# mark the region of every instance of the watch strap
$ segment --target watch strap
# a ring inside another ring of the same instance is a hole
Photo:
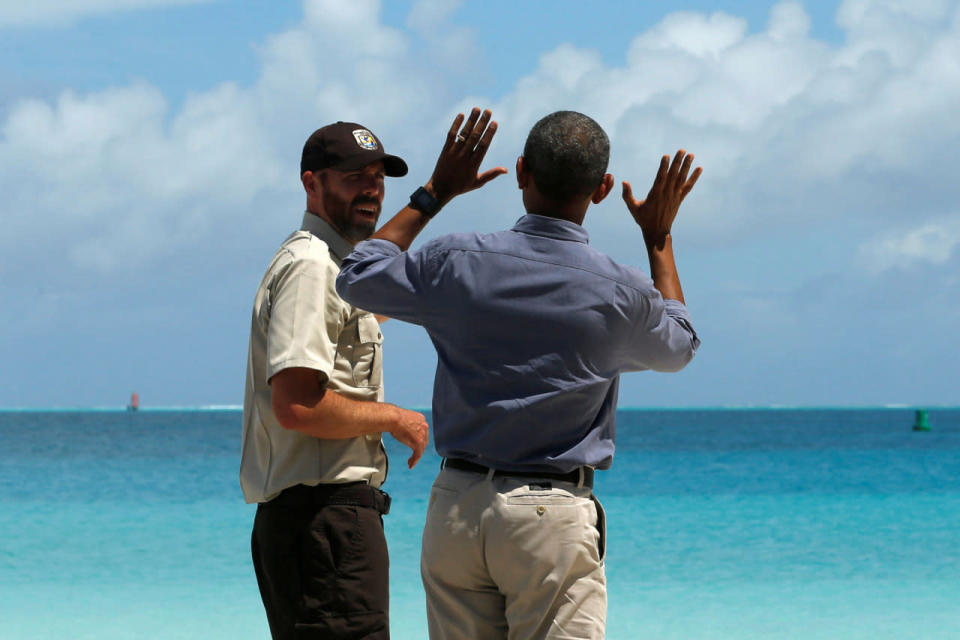
[[[440,202],[431,193],[421,186],[410,196],[410,203],[412,207],[416,209],[429,218],[432,218],[441,208]]]

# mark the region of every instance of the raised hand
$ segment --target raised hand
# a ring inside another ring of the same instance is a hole
[[[668,154],[662,157],[657,175],[645,200],[634,200],[631,186],[628,181],[623,181],[623,198],[632,216],[641,228],[647,245],[662,248],[666,238],[671,232],[672,225],[683,200],[693,187],[702,173],[702,167],[698,167],[687,177],[694,157],[682,149],[677,151],[671,164]]]
[[[481,175],[478,171],[497,129],[497,123],[491,120],[491,110],[484,110],[481,115],[481,109],[474,107],[464,125],[464,114],[458,114],[451,125],[428,186],[441,203],[445,203],[456,196],[481,187],[500,175],[507,174],[507,168],[499,167],[485,171]]]

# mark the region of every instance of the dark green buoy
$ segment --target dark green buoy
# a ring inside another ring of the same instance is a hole
[[[913,431],[930,431],[930,427],[927,410],[919,409],[915,413],[915,423],[913,427]]]

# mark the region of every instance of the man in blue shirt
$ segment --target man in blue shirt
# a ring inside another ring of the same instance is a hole
[[[592,493],[594,469],[609,469],[614,452],[615,412],[620,372],[645,370],[676,371],[688,364],[699,344],[686,309],[672,250],[671,227],[681,203],[701,174],[700,167],[690,173],[693,156],[679,150],[672,161],[665,155],[647,199],[634,200],[630,184],[623,182],[623,200],[642,232],[652,278],[591,248],[582,223],[589,205],[601,202],[613,188],[613,177],[606,172],[610,142],[601,127],[585,115],[564,110],[547,116],[533,126],[515,170],[526,214],[511,229],[491,234],[454,234],[437,238],[415,251],[406,250],[427,221],[449,200],[506,172],[499,168],[476,174],[497,125],[475,108],[459,133],[462,115],[453,124],[431,179],[405,208],[344,260],[336,289],[345,300],[371,311],[424,326],[438,354],[433,403],[435,445],[446,461],[431,491],[421,561],[431,638],[603,638],[606,612],[603,512]]]

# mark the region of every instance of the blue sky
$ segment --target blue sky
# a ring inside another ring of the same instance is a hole
[[[476,104],[491,108],[501,126],[487,162],[508,166],[511,174],[450,204],[421,238],[456,230],[493,230],[510,225],[522,212],[511,168],[532,122],[556,109],[577,109],[598,119],[612,139],[611,173],[642,191],[653,178],[659,156],[684,146],[706,170],[675,223],[675,246],[686,298],[704,345],[694,362],[680,374],[630,373],[623,378],[620,406],[957,404],[960,309],[960,189],[955,160],[960,134],[960,2],[944,0],[845,0],[837,2],[527,2],[373,1],[38,0],[0,5],[0,279],[0,407],[121,406],[135,389],[146,407],[241,403],[250,309],[256,284],[276,246],[297,225],[304,205],[296,168],[302,140],[316,127],[340,119],[364,122],[411,165],[409,176],[388,181],[384,216],[398,209],[429,173],[452,114]],[[430,343],[418,328],[391,321],[385,326],[387,399],[408,406],[428,406],[435,360]],[[611,197],[586,216],[592,244],[622,261],[647,268],[640,236],[619,199]]]

